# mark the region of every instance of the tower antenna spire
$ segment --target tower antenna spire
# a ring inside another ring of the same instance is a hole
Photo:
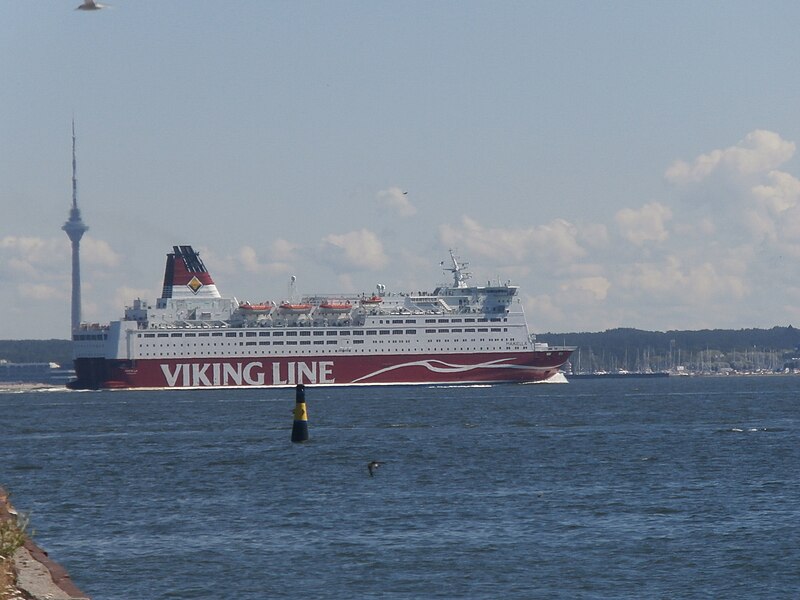
[[[73,116],[72,123],[72,206],[69,214],[69,218],[62,227],[70,239],[72,248],[72,287],[71,310],[71,324],[73,333],[79,328],[81,320],[81,290],[80,267],[80,241],[84,233],[89,229],[83,222],[77,203],[76,150],[75,120]]]
[[[77,209],[77,192],[76,159],[76,146],[75,123],[74,115],[72,121],[72,209]]]

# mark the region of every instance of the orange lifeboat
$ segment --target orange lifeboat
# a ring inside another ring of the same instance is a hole
[[[272,302],[267,302],[252,304],[248,302],[244,302],[239,305],[239,309],[249,314],[266,313],[272,310],[273,306]]]
[[[320,308],[327,311],[340,312],[344,312],[349,311],[353,308],[349,301],[343,303],[339,302],[326,301],[320,304]]]
[[[285,312],[300,313],[308,312],[312,309],[312,305],[307,303],[293,303],[288,301],[280,304],[279,308]]]
[[[376,295],[373,295],[373,296],[369,298],[364,298],[360,300],[361,304],[367,305],[371,305],[373,306],[381,303],[382,302],[382,298]]]

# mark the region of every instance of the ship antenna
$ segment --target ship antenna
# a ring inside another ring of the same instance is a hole
[[[444,266],[444,261],[440,262],[445,270],[449,271],[453,274],[454,282],[454,286],[457,288],[467,288],[466,281],[470,278],[471,274],[463,270],[468,266],[467,262],[461,264],[451,248],[449,251],[451,261],[453,266],[449,268]]]

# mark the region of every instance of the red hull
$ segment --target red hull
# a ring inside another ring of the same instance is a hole
[[[520,383],[540,381],[551,377],[569,358],[571,350],[471,354],[429,355],[339,356],[255,357],[224,359],[204,358],[158,359],[123,361],[95,359],[81,363],[76,361],[77,380],[73,387],[86,389],[111,388],[173,388],[293,386],[297,384],[345,386],[352,385],[466,384],[485,383]]]

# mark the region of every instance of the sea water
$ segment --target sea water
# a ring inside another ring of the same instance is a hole
[[[36,391],[0,394],[0,479],[18,510],[30,514],[35,541],[66,567],[75,583],[95,599],[449,598],[795,598],[800,592],[800,378],[790,376],[579,380],[563,385],[509,385],[476,387],[306,388],[310,441],[290,443],[295,390],[99,392]],[[371,478],[366,467],[371,459],[385,462]]]

